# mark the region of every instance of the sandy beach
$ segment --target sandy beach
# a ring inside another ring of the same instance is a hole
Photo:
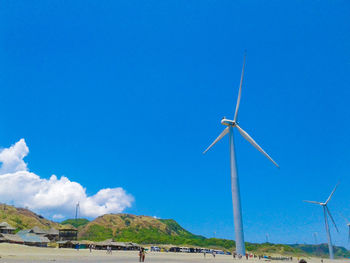
[[[112,255],[106,254],[106,251],[93,251],[90,253],[88,249],[81,250],[77,251],[73,249],[43,248],[32,247],[2,243],[0,245],[0,263],[11,262],[34,262],[38,263],[55,262],[125,262],[138,262],[138,251],[113,251]],[[209,262],[226,263],[234,261],[237,262],[247,262],[246,259],[237,260],[232,258],[232,256],[222,255],[218,255],[214,258],[210,255],[207,254],[205,259],[203,254],[182,253],[167,253],[151,252],[146,255],[146,262],[161,262],[165,263],[169,262],[179,262],[183,263],[188,262]],[[306,258],[307,262],[316,263],[320,263],[320,259],[314,258]],[[265,262],[262,260],[255,260],[249,259],[248,262]],[[349,262],[349,260],[336,260],[336,262]],[[324,263],[328,263],[332,261],[324,259]],[[297,258],[292,261],[297,263]],[[283,261],[287,263],[291,261]]]

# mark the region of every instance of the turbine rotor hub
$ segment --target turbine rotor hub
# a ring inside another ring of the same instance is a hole
[[[230,126],[234,127],[236,124],[236,122],[232,120],[226,119],[225,117],[221,120],[221,124],[225,125],[226,126]]]

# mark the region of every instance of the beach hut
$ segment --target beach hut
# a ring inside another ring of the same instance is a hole
[[[129,243],[130,245],[130,250],[140,250],[141,246],[140,245],[136,243],[131,242]]]
[[[128,250],[131,245],[125,242],[116,242],[111,239],[107,239],[107,240],[95,243],[95,248],[99,250],[106,250],[108,246],[109,247],[113,250]]]
[[[80,240],[78,241],[71,241],[71,242],[74,246],[75,249],[77,244],[78,246],[79,244],[79,249],[86,249],[88,248],[90,244],[95,244],[91,241],[85,240]]]
[[[118,246],[116,241],[114,243],[112,239],[107,239],[107,240],[99,242],[96,242],[95,244],[95,248],[98,250],[107,250],[107,247],[111,247],[112,250],[116,250]]]
[[[58,241],[57,243],[59,248],[77,248],[77,245],[79,245],[79,249],[84,249],[88,248],[90,244],[94,244],[94,242],[85,240],[81,241],[69,240],[66,240],[62,241]]]
[[[28,233],[34,234],[38,236],[46,237],[47,238],[52,242],[58,241],[59,233],[58,229],[52,228],[50,230],[46,230],[42,229],[37,226],[33,227],[34,228],[27,230],[30,232]]]
[[[14,233],[16,229],[10,225],[6,222],[2,222],[1,224],[0,222],[0,233],[7,234],[14,234]]]
[[[62,227],[57,231],[59,231],[59,235],[58,240],[60,241],[69,240],[74,241],[72,240],[77,240],[77,238],[78,230],[72,226],[66,225]]]
[[[17,234],[23,241],[25,245],[31,246],[46,247],[47,247],[47,245],[50,241],[48,238],[43,235],[40,235],[32,233],[31,230],[22,230],[17,233]]]
[[[44,236],[46,237],[52,242],[60,240],[59,239],[59,231],[57,229],[53,228],[49,229],[51,230],[48,230],[46,235]]]
[[[135,243],[129,242],[113,242],[113,240],[110,244],[112,247],[112,249],[121,250],[138,250],[142,247],[141,246]]]
[[[75,244],[71,243],[73,242],[69,240],[66,240],[62,241],[58,241],[57,243],[59,248],[74,248],[75,246]]]
[[[127,248],[125,244],[125,242],[113,242],[117,250],[127,250]]]
[[[29,230],[30,233],[38,235],[46,235],[47,233],[47,231],[42,229],[37,226],[34,226],[33,228]]]
[[[24,244],[24,242],[18,235],[12,234],[2,234],[1,232],[0,236],[1,238],[1,242],[11,243],[18,244]]]
[[[107,241],[103,241],[97,242],[95,244],[95,249],[100,250],[106,250],[107,248],[107,246],[109,246],[111,242],[112,241],[105,240]]]

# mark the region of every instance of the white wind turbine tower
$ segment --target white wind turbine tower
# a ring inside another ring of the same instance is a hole
[[[245,64],[245,55],[244,58],[241,76],[239,90],[235,112],[233,121],[225,118],[225,117],[221,120],[221,124],[227,126],[223,131],[207,149],[202,153],[205,153],[219,141],[227,134],[229,134],[230,155],[231,177],[232,198],[233,202],[234,225],[235,229],[236,253],[241,255],[245,255],[245,249],[243,227],[242,217],[240,196],[239,183],[236,165],[233,128],[236,128],[243,137],[249,142],[259,151],[278,167],[277,163],[273,161],[273,159],[251,138],[238,124],[237,119],[238,111],[240,103]]]
[[[334,220],[329,210],[327,205],[334,193],[339,183],[338,183],[333,190],[328,198],[324,203],[315,201],[307,201],[305,200],[304,202],[321,205],[323,208],[324,215],[325,225],[328,241],[329,253],[330,259],[334,259],[334,255],[332,241],[331,237],[330,232],[327,215],[328,214],[332,221],[337,231],[338,232],[339,232]]]

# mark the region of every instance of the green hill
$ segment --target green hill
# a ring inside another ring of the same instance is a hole
[[[90,222],[89,220],[82,218],[78,218],[80,219],[68,219],[61,222],[62,225],[71,225],[77,228],[84,226]]]
[[[128,214],[107,214],[99,217],[83,226],[79,227],[79,237],[81,240],[86,239],[100,241],[112,238],[117,241],[131,241],[143,244],[165,244],[193,246],[199,247],[216,248],[224,249],[230,251],[234,250],[235,242],[232,240],[213,238],[206,238],[202,236],[193,234],[182,227],[174,220],[170,219],[159,219],[147,216],[139,216]],[[318,249],[311,245],[290,245],[266,243],[261,244],[247,243],[246,247],[249,252],[262,255],[270,255],[274,254],[292,256],[317,256],[328,257],[328,247],[325,245],[320,245]],[[349,252],[345,248],[335,247],[335,255],[338,257],[349,257]],[[322,253],[319,252],[321,248]]]
[[[131,239],[136,242],[145,243],[153,243],[160,240],[162,242],[170,239],[175,236],[195,236],[184,229],[173,220],[161,220],[147,216],[138,216],[127,214],[108,214],[99,217],[80,228],[79,235],[81,239],[103,240],[109,238],[126,241]]]
[[[37,226],[43,229],[50,229],[51,227],[58,228],[60,227],[60,224],[54,222],[46,219],[40,215],[37,214],[27,209],[23,208],[18,208],[4,204],[0,204],[0,222],[4,221],[8,223],[14,227],[18,230],[27,229]]]
[[[294,245],[289,245],[290,247],[297,248],[303,251],[308,254],[313,255],[320,257],[328,257],[329,253],[328,246],[328,244],[311,245],[293,244]],[[334,246],[334,253],[335,257],[342,258],[347,257],[345,258],[350,258],[350,251],[343,247]]]
[[[235,242],[232,240],[213,238],[208,238],[198,235],[193,234],[182,227],[174,220],[170,219],[159,219],[148,216],[139,216],[128,214],[109,214],[101,216],[92,221],[85,219],[67,219],[60,224],[49,220],[27,209],[17,208],[0,203],[0,222],[7,222],[19,230],[24,229],[28,229],[37,226],[44,229],[48,229],[52,227],[59,228],[65,225],[72,225],[78,228],[79,239],[84,240],[101,241],[112,238],[117,241],[131,241],[143,244],[169,244],[181,246],[191,246],[224,249],[230,251],[234,250]],[[260,255],[277,255],[300,256],[311,256],[328,257],[328,247],[326,244],[316,245],[289,245],[265,243],[261,244],[247,243],[246,247],[249,252]],[[350,252],[342,247],[334,247],[335,256],[339,258],[350,257]]]

